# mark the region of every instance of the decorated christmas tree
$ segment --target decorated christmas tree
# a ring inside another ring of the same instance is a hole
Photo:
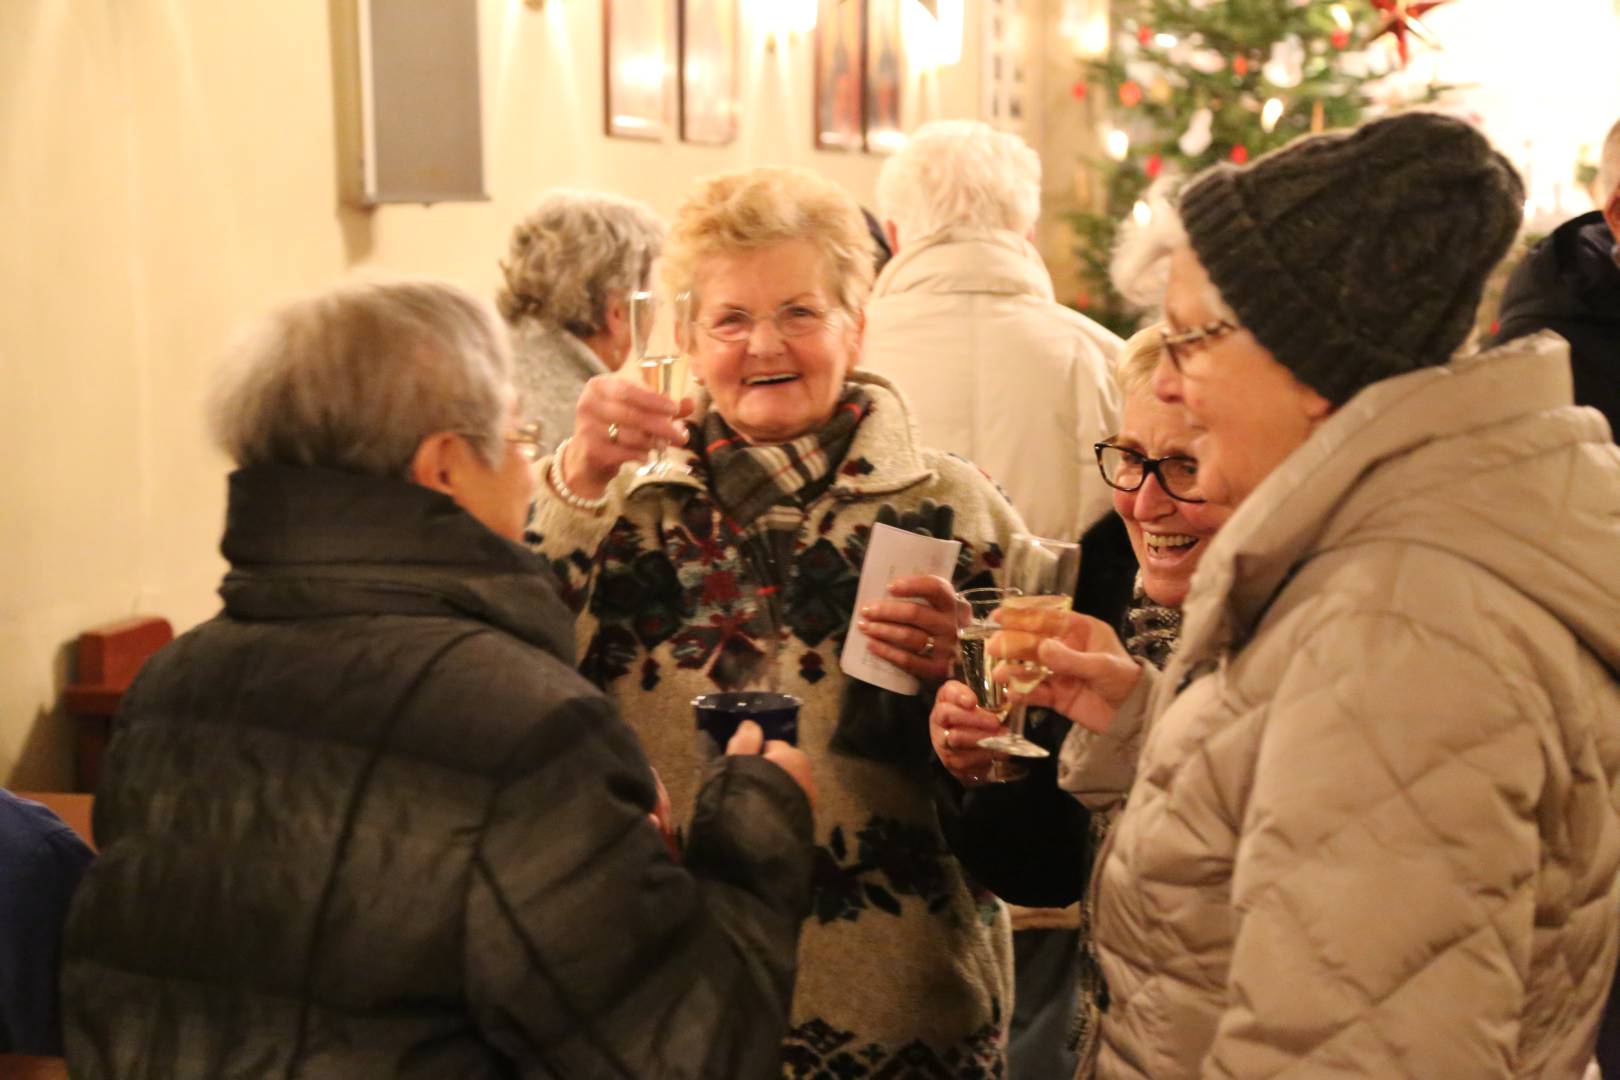
[[[1103,114],[1105,157],[1084,163],[1093,189],[1083,193],[1084,209],[1069,216],[1075,233],[1080,291],[1073,301],[1081,311],[1123,335],[1134,330],[1141,314],[1117,294],[1107,274],[1117,232],[1124,220],[1151,212],[1142,195],[1161,176],[1189,177],[1219,160],[1243,163],[1308,132],[1347,127],[1395,107],[1432,100],[1448,89],[1434,84],[1413,87],[1400,75],[1409,50],[1434,44],[1419,18],[1435,3],[1383,0],[1116,0],[1112,3],[1113,46],[1107,56],[1089,62],[1073,93]]]

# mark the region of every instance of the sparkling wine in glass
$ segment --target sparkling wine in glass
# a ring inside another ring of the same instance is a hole
[[[1017,533],[1010,544],[1003,568],[1004,584],[1011,594],[1003,600],[996,619],[1009,644],[1015,644],[1018,657],[1007,661],[1006,683],[1012,703],[1006,732],[980,740],[979,746],[1022,757],[1048,757],[1050,752],[1025,737],[1026,698],[1050,672],[1033,655],[1041,640],[1060,635],[1078,578],[1080,551],[1079,544]]]
[[[1007,684],[994,679],[995,660],[986,653],[989,640],[999,629],[992,617],[1010,594],[1002,588],[976,588],[958,592],[958,658],[964,682],[972,689],[980,707],[993,714],[1004,724],[1010,703]],[[970,783],[1000,783],[1024,779],[1028,771],[1002,753],[995,753],[988,770],[962,779]]]
[[[649,290],[633,292],[630,297],[630,314],[632,341],[639,376],[643,385],[678,404],[685,395],[688,383],[689,361],[687,347],[689,343],[690,297],[688,293],[669,295]],[[653,459],[636,470],[636,476],[656,478],[687,474],[690,469],[667,459],[667,445],[659,443]]]

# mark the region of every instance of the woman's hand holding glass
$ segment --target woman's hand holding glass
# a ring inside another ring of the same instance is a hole
[[[895,578],[888,586],[891,599],[861,608],[859,627],[868,636],[871,652],[925,682],[936,683],[949,676],[957,639],[957,597],[949,582],[932,574]]]
[[[979,740],[999,733],[1002,729],[1000,719],[993,713],[979,707],[974,692],[963,682],[952,680],[940,686],[930,718],[931,740],[939,760],[958,782],[967,786],[982,783],[993,774],[995,762],[992,752],[978,747]]]
[[[1040,636],[1004,629],[991,638],[988,651],[1000,661],[995,676],[1003,682],[1016,671],[1013,665],[1037,663],[1049,671],[1045,678],[1024,697],[1027,705],[1053,709],[1093,732],[1107,733],[1120,706],[1133,692],[1142,677],[1142,668],[1126,651],[1113,629],[1098,619],[1070,611],[1063,613],[1061,626],[1055,636]]]
[[[682,444],[687,432],[678,419],[692,413],[693,401],[684,397],[678,403],[650,389],[615,375],[598,375],[587,382],[578,403],[574,431],[565,449],[561,466],[564,481],[573,492],[587,498],[599,498],[626,462],[643,462],[650,451],[663,444]]]

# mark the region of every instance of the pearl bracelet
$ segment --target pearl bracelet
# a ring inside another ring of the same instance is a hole
[[[571,440],[571,436],[562,441],[554,451],[547,475],[551,486],[556,494],[569,506],[584,511],[597,512],[606,507],[608,500],[606,495],[594,498],[588,498],[580,495],[571,490],[564,480],[561,465],[565,449]]]

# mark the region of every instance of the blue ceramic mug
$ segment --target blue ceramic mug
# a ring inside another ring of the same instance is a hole
[[[798,716],[801,700],[794,695],[768,691],[732,691],[701,695],[692,700],[698,730],[701,754],[705,759],[721,754],[743,720],[753,720],[761,726],[766,741],[777,740],[796,746],[798,742]]]

